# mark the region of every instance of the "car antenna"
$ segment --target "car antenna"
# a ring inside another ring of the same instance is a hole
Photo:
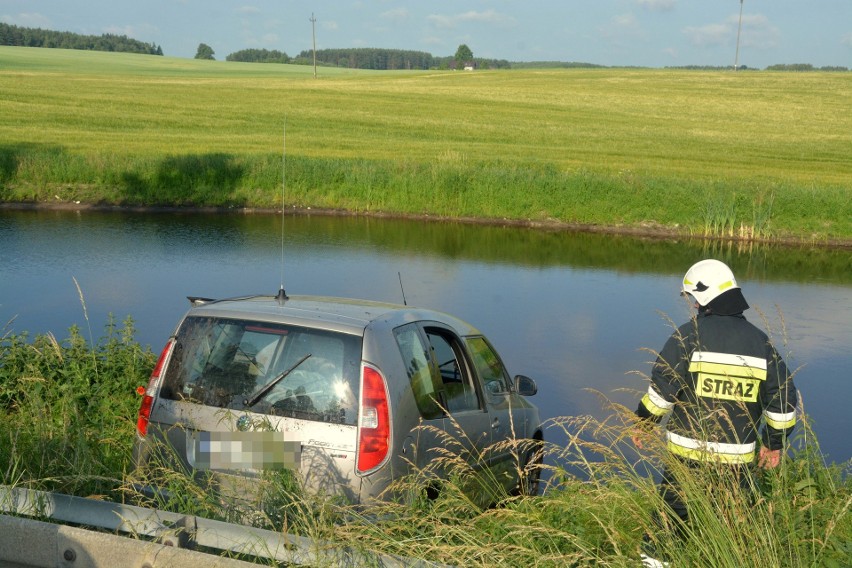
[[[398,276],[402,295],[404,305],[407,306],[407,301],[406,301],[404,289],[401,277],[401,272],[398,272]]]
[[[285,291],[284,282],[284,262],[285,234],[284,230],[285,220],[286,179],[286,116],[285,114],[283,137],[282,166],[282,183],[281,216],[281,250],[280,269],[281,273],[280,284],[280,288],[276,297],[277,302],[283,306],[288,297]]]

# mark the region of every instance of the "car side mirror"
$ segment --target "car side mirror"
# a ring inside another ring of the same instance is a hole
[[[534,396],[537,392],[537,386],[535,381],[531,378],[524,375],[515,375],[514,380],[515,389],[521,396]]]

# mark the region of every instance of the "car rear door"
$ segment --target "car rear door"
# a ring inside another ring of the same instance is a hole
[[[394,329],[394,337],[398,347],[416,407],[419,416],[403,416],[399,413],[411,412],[402,405],[395,410],[397,416],[395,421],[403,427],[401,433],[404,437],[400,447],[405,460],[411,463],[417,471],[436,473],[435,460],[440,458],[444,442],[444,408],[445,404],[440,380],[431,355],[431,348],[424,332],[418,323],[410,323]]]

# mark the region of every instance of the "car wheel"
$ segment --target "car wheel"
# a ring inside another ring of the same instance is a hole
[[[520,471],[520,479],[515,493],[518,495],[529,496],[538,494],[543,460],[543,441],[540,439],[533,439],[525,455],[524,461]]]

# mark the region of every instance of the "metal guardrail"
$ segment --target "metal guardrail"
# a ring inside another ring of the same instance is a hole
[[[296,565],[329,566],[431,567],[436,565],[422,560],[358,551],[349,548],[304,537],[159,510],[66,495],[0,485],[0,512],[44,519],[127,534],[137,538],[97,533],[101,536],[135,543],[145,550],[145,559],[123,557],[127,562],[116,564],[115,543],[103,547],[111,559],[100,560],[92,555],[90,549],[73,540],[91,540],[93,532],[81,528],[73,529],[85,533],[71,538],[69,530],[59,537],[51,534],[51,524],[27,519],[3,518],[0,524],[0,567],[4,561],[24,566],[100,567],[134,566],[149,568],[160,566],[198,566],[198,556],[184,564],[177,563],[173,555],[177,548],[187,553],[196,549],[224,553],[234,553]],[[54,545],[56,549],[48,559],[32,560],[34,540],[37,535],[66,543],[62,546]],[[225,566],[250,566],[243,561],[234,561],[211,554],[204,554],[206,568]],[[156,560],[164,547],[172,550],[164,564]]]
[[[194,568],[200,566],[207,568],[257,568],[254,564],[137,539],[65,525],[43,522],[25,518],[0,515],[0,568]]]

